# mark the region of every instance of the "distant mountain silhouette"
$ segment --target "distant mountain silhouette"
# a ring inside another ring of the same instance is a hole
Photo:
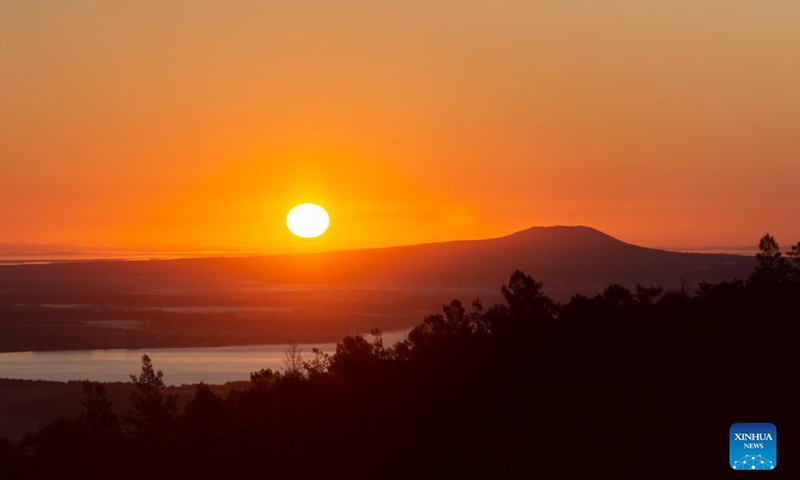
[[[420,288],[440,288],[495,289],[516,269],[522,269],[544,283],[547,290],[558,292],[594,292],[610,283],[678,286],[684,278],[690,285],[702,281],[719,281],[747,277],[753,269],[755,259],[739,255],[672,252],[635,246],[616,239],[593,228],[581,226],[532,227],[504,237],[484,240],[458,241],[408,246],[306,254],[291,254],[254,257],[187,259],[132,262],[110,261],[5,267],[0,270],[0,286],[31,282],[39,285],[63,282],[101,287],[133,281],[154,286],[240,282],[260,282],[279,285],[298,284],[349,284],[365,286],[387,285]]]

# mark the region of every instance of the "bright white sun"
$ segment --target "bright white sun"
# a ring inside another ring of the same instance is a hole
[[[309,203],[304,203],[293,208],[288,214],[286,220],[287,227],[296,236],[304,238],[313,238],[321,235],[328,229],[330,222],[329,214],[321,207],[317,205]]]

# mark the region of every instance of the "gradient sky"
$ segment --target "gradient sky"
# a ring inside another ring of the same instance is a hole
[[[526,0],[283,1],[5,0],[0,3],[0,241],[157,247],[244,246],[273,250],[308,248],[351,248],[498,236],[534,225],[588,224],[629,242],[654,246],[751,245],[767,230],[786,245],[800,240],[800,1],[704,0],[657,2],[630,0],[537,2]],[[283,224],[288,209],[301,202],[316,202],[329,209],[333,225],[323,238],[310,241],[293,238]]]

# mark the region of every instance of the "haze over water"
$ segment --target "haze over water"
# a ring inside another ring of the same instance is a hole
[[[193,384],[203,382],[210,384],[222,384],[233,381],[248,380],[251,372],[267,368],[279,370],[283,367],[286,345],[256,345],[248,346],[202,348],[174,348],[91,350],[87,351],[23,352],[0,353],[0,378],[57,381],[88,380],[106,382],[126,382],[130,380],[129,375],[138,373],[142,355],[147,354],[152,360],[155,367],[163,372],[166,385]],[[313,356],[312,349],[316,348],[326,353],[333,353],[336,348],[336,343],[301,344],[303,360],[310,360]],[[383,335],[384,344],[389,346],[404,339],[407,331],[388,332]]]

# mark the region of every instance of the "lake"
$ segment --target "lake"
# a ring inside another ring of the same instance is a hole
[[[165,383],[169,385],[192,384],[202,382],[215,384],[248,379],[251,372],[266,368],[279,369],[283,367],[285,345],[242,346],[199,348],[159,348],[126,350],[120,349],[108,350],[0,353],[0,378],[61,381],[86,380],[105,382],[129,381],[129,374],[139,374],[142,354],[149,355],[155,368],[164,372]],[[303,360],[309,360],[313,356],[312,349],[317,348],[327,353],[335,352],[336,343],[301,344]],[[404,339],[408,330],[383,333],[384,345],[389,346]]]

